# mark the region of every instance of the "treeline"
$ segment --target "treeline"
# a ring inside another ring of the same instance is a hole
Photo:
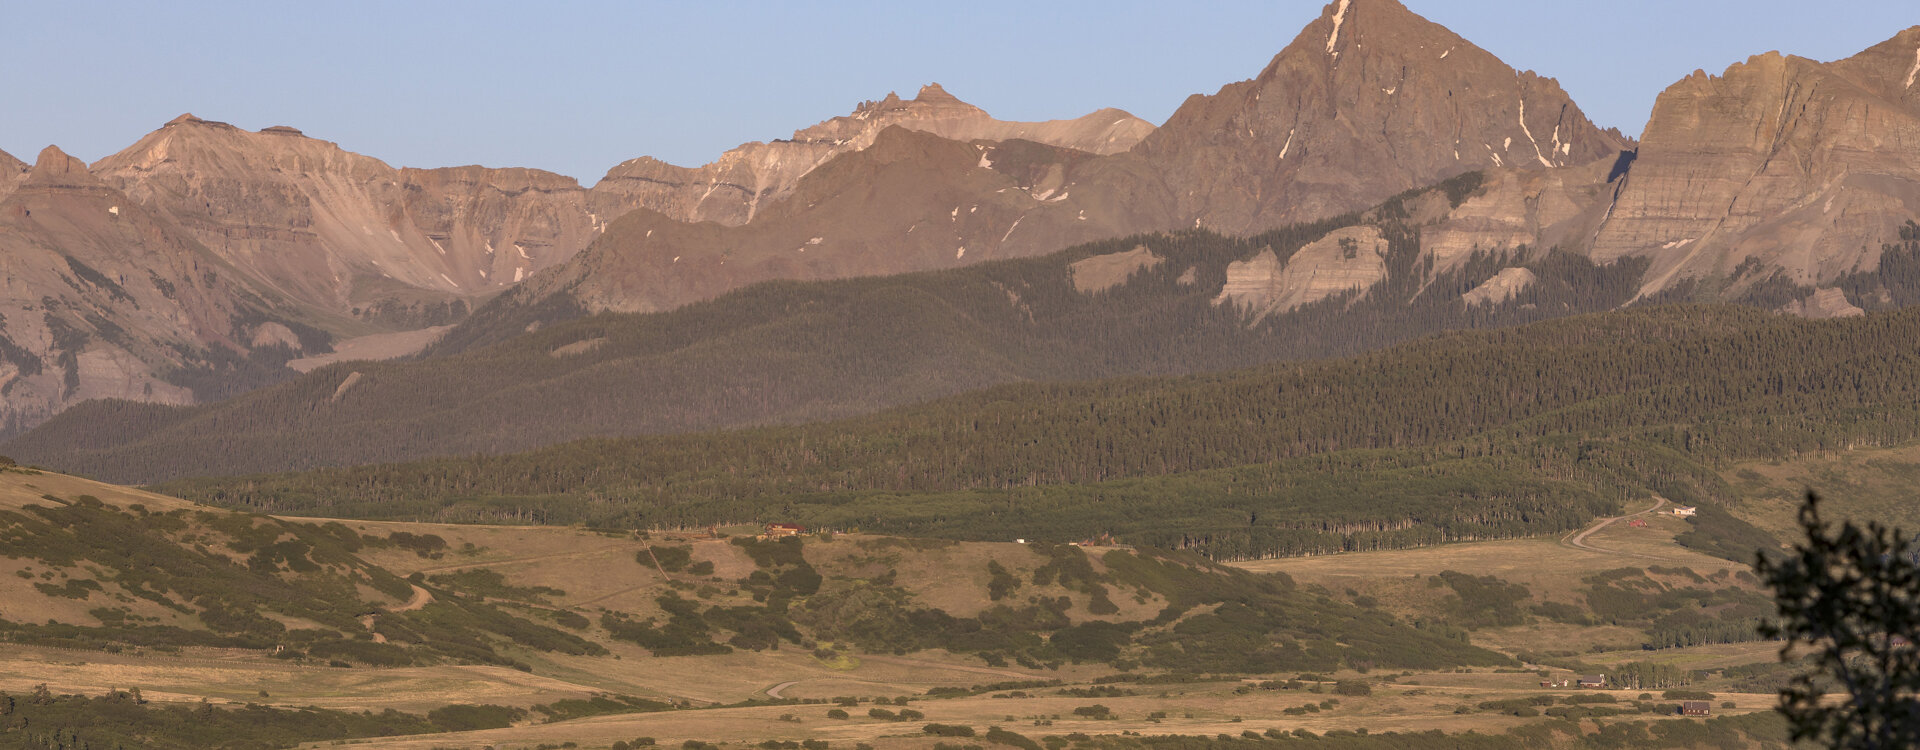
[[[6,446],[7,452],[26,461],[114,481],[145,482],[192,475],[245,473],[524,450],[585,437],[668,433],[839,418],[1006,383],[1221,371],[1269,362],[1350,355],[1443,330],[1505,326],[1618,307],[1633,297],[1645,260],[1597,266],[1576,255],[1531,251],[1476,255],[1457,267],[1438,272],[1419,253],[1419,229],[1386,209],[1239,238],[1196,231],[1112,239],[1037,258],[1009,260],[938,272],[820,282],[769,282],[670,312],[639,315],[601,315],[554,324],[500,343],[409,362],[341,364],[225,402],[193,407],[165,407],[110,400],[81,405]],[[1283,259],[1335,229],[1364,222],[1377,226],[1388,240],[1387,279],[1371,289],[1340,294],[1254,324],[1231,304],[1215,304],[1230,264],[1270,248]],[[1164,260],[1111,289],[1089,295],[1073,288],[1069,266],[1083,258],[1127,251],[1142,245]],[[1509,266],[1530,268],[1538,280],[1503,304],[1467,306],[1460,296]],[[1472,176],[1443,187],[1450,195],[1472,188]]]
[[[427,718],[390,709],[380,713],[336,711],[316,708],[286,709],[250,704],[240,707],[148,703],[137,690],[112,692],[102,696],[56,695],[42,685],[18,697],[0,691],[0,746],[38,750],[119,750],[123,748],[149,748],[153,750],[201,750],[205,748],[263,748],[292,747],[304,742],[420,734],[447,731]]]
[[[1689,505],[1725,497],[1717,462],[1854,446],[1889,445],[1920,439],[1920,360],[1908,343],[1920,339],[1920,312],[1901,311],[1845,320],[1807,321],[1736,307],[1667,306],[1547,322],[1511,330],[1447,334],[1352,359],[1266,366],[1222,374],[1004,386],[867,417],[819,424],[676,436],[582,441],[522,454],[167,483],[159,489],[193,499],[272,513],[484,522],[506,520],[648,528],[763,520],[966,539],[1083,538],[1109,532],[1136,543],[1201,549],[1223,558],[1401,546],[1566,530],[1652,491]]]

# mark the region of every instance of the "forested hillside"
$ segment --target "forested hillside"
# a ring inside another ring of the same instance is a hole
[[[1643,267],[1637,260],[1602,268],[1570,255],[1481,256],[1438,274],[1420,256],[1417,229],[1408,217],[1409,193],[1369,213],[1237,239],[1203,232],[1133,237],[1088,245],[1049,256],[922,274],[816,283],[773,282],[665,314],[599,316],[562,323],[496,345],[410,363],[341,363],[286,384],[217,404],[177,408],[110,400],[77,407],[3,449],[18,459],[116,481],[144,482],[183,476],[279,470],[530,449],[582,437],[669,433],[844,417],[1004,383],[1215,371],[1273,361],[1352,354],[1439,330],[1514,324],[1619,306],[1630,298]],[[1219,299],[1230,265],[1272,249],[1279,262],[1334,230],[1356,225],[1376,226],[1385,242],[1383,281],[1259,318]],[[1513,266],[1528,268],[1537,280],[1500,304],[1465,304],[1460,295]],[[1426,190],[1457,204],[1476,189],[1477,173]]]
[[[961,539],[1081,538],[1109,532],[1136,543],[1193,548],[1227,558],[1523,535],[1570,529],[1651,491],[1690,504],[1726,497],[1714,465],[1727,460],[1920,439],[1920,311],[1897,311],[1844,320],[1808,321],[1741,307],[1663,306],[1539,323],[1517,329],[1446,334],[1351,359],[1265,366],[1223,374],[1005,386],[863,418],[808,425],[690,435],[581,441],[523,454],[171,483],[162,489],[185,497],[276,513],[476,521],[507,520],[654,527],[771,519]]]

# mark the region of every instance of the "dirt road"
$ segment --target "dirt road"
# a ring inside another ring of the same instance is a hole
[[[1649,515],[1657,511],[1668,503],[1666,499],[1656,495],[1652,506],[1640,512],[1621,516],[1598,519],[1595,523],[1581,530],[1569,534],[1561,539],[1562,544],[1579,550],[1634,557],[1646,557],[1646,556],[1590,545],[1586,540],[1595,533],[1617,522],[1634,517]]]

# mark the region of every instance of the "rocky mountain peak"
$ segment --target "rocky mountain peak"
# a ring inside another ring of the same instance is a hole
[[[922,87],[917,93],[914,101],[922,103],[965,103],[948,92],[938,82],[931,82]]]
[[[1628,142],[1590,122],[1555,81],[1509,67],[1495,56],[1391,0],[1335,0],[1252,80],[1228,85],[1212,96],[1193,96],[1162,126],[1135,150],[1165,172],[1180,215],[1201,226],[1231,233],[1246,233],[1359,209],[1393,194],[1467,172],[1502,167],[1541,169],[1584,164],[1616,155]]]
[[[67,154],[56,146],[50,145],[41,151],[22,185],[29,186],[67,188],[72,187],[97,187],[103,184],[89,172],[86,163]]]

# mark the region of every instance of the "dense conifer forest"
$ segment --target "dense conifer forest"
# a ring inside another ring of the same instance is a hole
[[[1749,308],[1675,305],[1549,321],[1515,329],[1444,334],[1358,357],[1203,375],[1008,385],[846,421],[699,434],[581,441],[527,453],[168,483],[160,489],[192,499],[274,513],[486,522],[579,523],[620,527],[698,527],[713,523],[786,520],[821,526],[965,539],[1078,539],[1110,534],[1133,543],[1198,550],[1225,559],[1530,535],[1569,529],[1657,493],[1681,503],[1713,504],[1728,496],[1715,468],[1730,460],[1908,442],[1920,437],[1920,310],[1809,322]]]

